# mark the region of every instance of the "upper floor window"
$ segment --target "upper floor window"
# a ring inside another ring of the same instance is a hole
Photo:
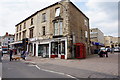
[[[54,35],[63,35],[63,22],[61,21],[59,22],[55,22],[54,25]]]
[[[85,31],[85,37],[88,38],[88,33],[89,32]]]
[[[43,28],[43,35],[45,35],[45,26],[41,27]]]
[[[87,26],[88,26],[88,22],[85,18],[84,20],[84,25]]]
[[[33,18],[31,18],[31,25],[33,25]]]
[[[33,38],[33,28],[30,28],[30,30],[29,37],[32,38]]]
[[[60,15],[60,8],[56,8],[55,13],[55,17],[61,16]]]
[[[19,33],[19,40],[21,40],[21,33]]]
[[[20,24],[19,30],[21,31],[21,26]]]
[[[19,27],[16,27],[16,31],[18,32]]]
[[[43,13],[42,16],[42,22],[45,22],[46,20],[46,13]]]
[[[16,34],[16,42],[18,39],[18,34]]]
[[[24,22],[24,30],[26,27],[26,22]]]
[[[26,38],[26,31],[27,30],[23,31],[23,39]]]

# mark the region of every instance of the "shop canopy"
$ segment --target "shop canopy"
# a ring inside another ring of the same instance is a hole
[[[10,43],[10,45],[19,44],[23,43],[21,42],[23,41],[18,41],[16,42]]]

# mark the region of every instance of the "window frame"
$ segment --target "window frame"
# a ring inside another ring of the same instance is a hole
[[[33,23],[33,18],[31,18],[31,24],[29,25],[33,25],[34,21]]]
[[[58,21],[54,22],[54,36],[61,35],[63,35],[63,21]],[[62,22],[62,27],[61,25]],[[56,27],[56,25],[57,25],[57,26]]]
[[[46,13],[43,13],[42,16],[42,22],[46,22]]]
[[[58,8],[55,8],[55,17],[61,16],[60,15],[60,11],[61,11],[60,7],[56,7]]]

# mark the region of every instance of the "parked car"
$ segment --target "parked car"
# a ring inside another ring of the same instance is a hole
[[[106,48],[107,52],[110,52],[111,50],[111,48]]]
[[[100,51],[103,50],[101,51],[106,51],[108,50],[104,47],[102,47],[101,46]]]
[[[119,47],[115,47],[114,50],[114,52],[120,52],[120,48]]]

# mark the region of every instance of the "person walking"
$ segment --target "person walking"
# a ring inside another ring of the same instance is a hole
[[[10,62],[12,60],[13,52],[13,50],[11,48],[9,51],[10,58]]]
[[[25,51],[23,50],[21,54],[21,58],[25,60],[26,54],[25,56]]]
[[[2,62],[2,51],[0,51],[0,62]]]

